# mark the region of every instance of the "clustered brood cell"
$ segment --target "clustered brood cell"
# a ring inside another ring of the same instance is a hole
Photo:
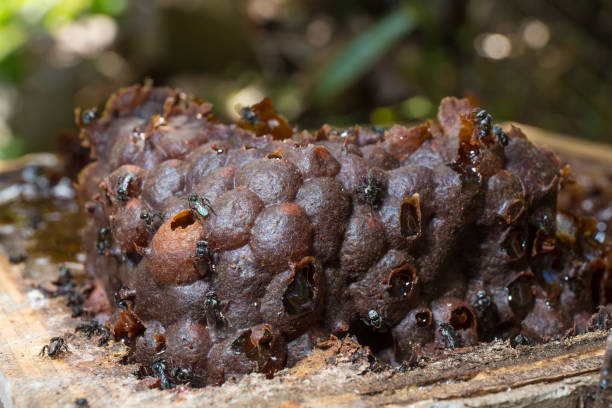
[[[183,381],[205,385],[254,371],[270,374],[306,355],[317,340],[332,334],[353,334],[390,362],[415,361],[442,348],[464,347],[497,337],[539,341],[593,327],[591,316],[597,305],[609,303],[609,249],[594,238],[592,221],[557,210],[557,194],[564,175],[553,152],[532,145],[518,128],[500,129],[485,110],[473,108],[465,99],[445,98],[440,105],[438,120],[409,128],[397,125],[384,131],[362,127],[337,130],[326,125],[314,133],[292,129],[267,100],[242,111],[243,119],[232,125],[221,124],[211,112],[211,105],[174,90],[146,85],[123,89],[111,97],[101,117],[85,112],[76,119],[94,160],[80,174],[80,195],[92,218],[86,237],[87,269],[102,283],[109,299],[115,299],[115,312],[107,324],[113,336],[132,345],[134,359],[162,379],[163,386]]]

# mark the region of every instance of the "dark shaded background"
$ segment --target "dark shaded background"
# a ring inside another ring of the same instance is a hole
[[[496,121],[515,120],[588,139],[612,143],[612,0],[529,0],[430,0],[426,1],[362,0],[4,0],[0,1],[0,157],[13,157],[31,151],[54,149],[74,135],[73,107],[100,106],[117,87],[152,78],[156,84],[180,87],[215,104],[215,112],[226,119],[236,115],[236,106],[252,104],[265,95],[273,97],[278,110],[300,127],[313,128],[327,122],[338,126],[356,123],[385,124],[416,121],[435,116],[438,100],[446,95],[467,96],[490,110]]]

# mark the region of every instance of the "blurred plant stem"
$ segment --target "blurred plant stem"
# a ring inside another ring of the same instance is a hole
[[[389,13],[353,39],[337,54],[331,60],[318,77],[313,92],[314,103],[320,106],[328,104],[339,94],[367,73],[372,67],[397,41],[416,28],[422,14],[420,9],[415,3],[405,2],[398,9]]]

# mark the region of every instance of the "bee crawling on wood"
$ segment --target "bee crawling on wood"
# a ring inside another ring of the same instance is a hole
[[[46,296],[53,297],[63,297],[67,300],[66,305],[72,309],[72,317],[77,317],[81,315],[83,311],[84,296],[91,292],[91,286],[86,286],[83,288],[79,288],[73,278],[69,269],[64,266],[59,267],[60,275],[57,280],[50,282],[57,287],[55,290],[50,290],[38,284],[38,289],[42,291]]]
[[[89,321],[84,321],[75,328],[75,332],[81,332],[89,338],[95,335],[100,335],[105,334],[101,331],[106,329],[96,320],[91,320]]]
[[[182,383],[186,383],[190,381],[191,375],[190,370],[177,367],[173,370],[172,374],[175,379]]]
[[[175,381],[181,384],[188,384],[192,387],[200,388],[204,386],[203,382],[201,378],[195,375],[188,369],[181,368],[176,366],[172,371],[172,376]]]
[[[43,356],[46,354],[53,359],[58,357],[65,352],[69,351],[68,347],[65,341],[62,337],[52,337],[48,345],[43,346],[38,356]]]
[[[443,340],[447,348],[453,349],[461,347],[461,340],[452,325],[448,323],[441,323],[440,326],[440,332]]]
[[[77,398],[75,401],[75,405],[79,407],[88,407],[90,406],[87,399],[85,398]]]
[[[154,373],[160,380],[160,389],[164,390],[173,388],[174,386],[168,377],[166,365],[163,359],[159,358],[153,362],[152,369]]]
[[[108,344],[110,339],[110,335],[107,329],[96,320],[91,320],[89,321],[84,321],[75,328],[75,332],[82,332],[88,339],[95,335],[100,336],[98,344],[100,347]]]
[[[519,333],[513,338],[512,338],[510,342],[511,346],[515,348],[519,345],[529,345],[530,343],[529,339],[521,333]]]

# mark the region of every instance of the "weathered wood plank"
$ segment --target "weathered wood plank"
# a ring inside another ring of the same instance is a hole
[[[203,404],[253,406],[277,406],[291,404],[302,406],[341,406],[402,405],[429,406],[434,403],[446,406],[531,406],[552,403],[559,407],[574,403],[594,391],[605,347],[605,333],[593,333],[543,345],[513,349],[507,343],[497,342],[448,354],[438,361],[428,363],[425,367],[404,373],[392,370],[376,373],[370,372],[368,362],[361,359],[352,362],[350,357],[357,349],[357,345],[348,341],[340,342],[325,350],[316,350],[307,360],[290,370],[284,370],[270,381],[259,375],[251,375],[238,382],[200,390],[180,389],[168,392],[146,389],[145,383],[130,375],[136,367],[117,363],[127,350],[124,345],[116,343],[103,349],[73,332],[76,321],[58,300],[45,298],[24,279],[19,266],[9,265],[5,257],[0,257],[0,310],[0,397],[5,407],[54,406],[71,406],[78,397],[87,397],[92,406],[117,406],[134,407],[154,404],[158,406],[199,406]],[[37,355],[42,347],[52,336],[63,335],[69,343],[70,351],[64,358],[55,360]],[[329,364],[331,356],[336,363]]]
[[[541,146],[546,146],[563,157],[578,159],[584,159],[592,161],[596,161],[599,165],[612,163],[612,145],[593,142],[587,140],[575,138],[571,136],[548,131],[540,128],[520,123],[512,122],[504,123],[504,128],[513,125],[520,128],[528,137],[533,142]]]

